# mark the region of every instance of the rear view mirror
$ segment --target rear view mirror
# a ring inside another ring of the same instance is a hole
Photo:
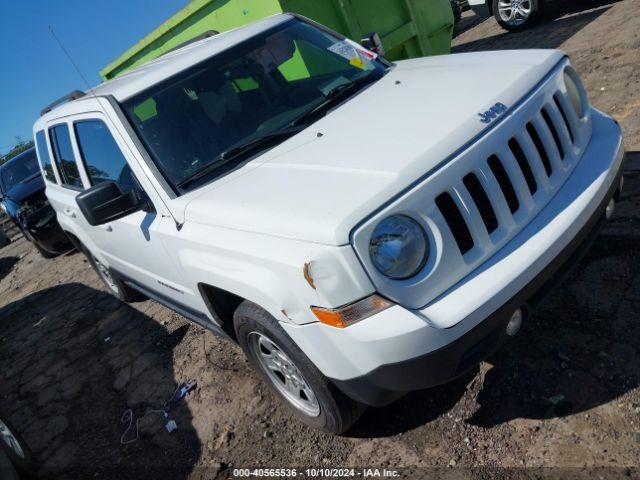
[[[383,57],[385,53],[379,34],[375,32],[371,32],[363,37],[361,40],[361,45],[367,49]]]
[[[90,225],[95,226],[104,224],[127,216],[137,211],[143,210],[147,205],[147,201],[140,198],[140,196],[133,190],[124,194],[117,183],[112,181],[106,181],[98,184],[77,195],[76,201],[82,213]]]

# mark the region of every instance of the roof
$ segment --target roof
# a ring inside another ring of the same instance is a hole
[[[292,14],[278,14],[249,24],[187,45],[164,55],[137,68],[87,90],[84,97],[56,106],[37,120],[36,125],[51,118],[57,118],[61,113],[68,114],[73,112],[69,105],[91,99],[95,96],[101,97],[111,95],[119,102],[124,101],[155,84],[235,45],[246,39],[261,33],[292,18]]]
[[[246,39],[258,34],[291,18],[290,14],[279,14],[264,19],[214,36],[188,45],[168,53],[137,68],[92,88],[88,95],[93,94],[100,96],[112,95],[119,101],[123,101],[133,96],[143,90],[209,57],[219,53],[233,46]]]

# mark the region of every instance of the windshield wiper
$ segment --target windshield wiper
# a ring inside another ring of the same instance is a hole
[[[321,103],[303,113],[289,124],[292,127],[306,123],[310,119],[321,113],[325,113],[333,105],[337,103],[348,95],[368,84],[380,79],[385,73],[373,73],[360,77],[349,83],[340,84],[328,91]]]
[[[200,179],[230,162],[242,159],[246,153],[252,152],[277,140],[286,138],[295,134],[304,128],[295,126],[297,127],[291,127],[251,139],[245,142],[230,148],[220,154],[211,162],[180,181],[177,186],[181,188]]]

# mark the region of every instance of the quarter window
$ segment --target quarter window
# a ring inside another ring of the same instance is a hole
[[[45,179],[55,183],[56,181],[54,173],[50,156],[48,151],[46,139],[44,131],[38,131],[36,134],[36,146],[39,159],[42,166],[43,172]]]
[[[82,188],[82,183],[74,156],[68,127],[65,123],[52,127],[49,131],[53,154],[60,173],[62,184],[77,188]]]
[[[100,120],[87,120],[74,123],[75,132],[79,148],[91,185],[95,185],[102,182],[110,180],[117,182],[125,193],[134,189],[139,189],[127,162],[105,123]]]

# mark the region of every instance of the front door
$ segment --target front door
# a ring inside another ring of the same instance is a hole
[[[159,214],[157,210],[151,208],[151,212],[140,211],[104,225],[88,227],[90,235],[102,260],[122,278],[141,286],[160,297],[180,306],[192,306],[195,302],[194,293],[183,285],[181,268],[174,263],[164,249],[162,237],[177,227],[171,216]],[[143,195],[148,196],[126,158],[126,148],[121,148],[111,130],[107,119],[100,115],[95,115],[91,118],[80,118],[72,123],[79,154],[82,160],[81,166],[84,170],[91,186],[107,180],[112,180],[118,183],[124,193],[136,189]]]

